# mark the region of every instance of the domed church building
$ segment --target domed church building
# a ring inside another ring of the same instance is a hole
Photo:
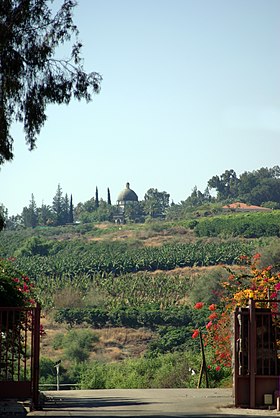
[[[127,181],[126,186],[126,188],[122,190],[119,194],[117,199],[118,215],[113,216],[116,223],[124,223],[125,221],[125,206],[128,204],[133,204],[137,202],[138,202],[138,197],[136,193],[131,189],[130,190],[130,185]]]
[[[138,202],[138,197],[136,193],[131,189],[130,190],[130,185],[127,181],[126,186],[126,188],[120,192],[118,196],[117,201],[118,206],[125,206],[125,204],[133,202]]]

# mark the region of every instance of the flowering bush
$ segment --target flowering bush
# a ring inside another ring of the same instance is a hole
[[[0,307],[26,307],[35,305],[34,292],[34,285],[30,282],[29,278],[17,271],[10,260],[0,260]]]
[[[12,261],[14,260],[5,260],[1,259],[0,262],[0,307],[22,307],[24,308],[33,307],[36,305],[34,284],[30,280],[28,277],[22,274],[14,268]],[[45,333],[42,325],[40,325],[40,335],[44,337]],[[18,325],[20,325],[21,320],[21,316],[19,315]],[[31,324],[27,324],[28,326]]]
[[[271,266],[261,269],[258,268],[258,262],[261,257],[259,253],[253,256],[252,260],[245,256],[240,257],[244,266],[238,274],[229,271],[229,275],[228,280],[222,283],[222,290],[219,305],[212,304],[209,306],[210,314],[205,319],[205,333],[198,329],[193,332],[192,338],[197,338],[201,331],[205,349],[212,355],[211,363],[217,372],[219,367],[226,368],[231,368],[232,360],[232,336],[231,319],[233,310],[238,306],[243,307],[247,307],[250,298],[257,300],[272,299],[277,298],[277,294],[280,290],[280,274]],[[268,302],[262,301],[256,303],[256,307],[266,307]],[[197,302],[194,307],[196,309],[202,309],[204,305],[203,302]],[[271,304],[272,309],[278,304]]]

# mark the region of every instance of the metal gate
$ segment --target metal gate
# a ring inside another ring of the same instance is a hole
[[[25,308],[0,307],[0,399],[5,399],[9,398],[18,399],[30,399],[32,407],[36,409],[38,407],[39,393],[39,357],[40,335],[40,307]]]
[[[271,300],[257,301],[250,299],[248,308],[237,308],[235,313],[234,377],[235,407],[244,407],[255,408],[270,404],[276,405],[276,398],[279,397],[279,381],[280,363],[279,359],[280,329],[280,315],[278,307],[280,301]],[[256,303],[259,306],[267,306],[266,308],[256,307]]]

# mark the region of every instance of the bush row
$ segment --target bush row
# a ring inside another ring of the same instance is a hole
[[[89,309],[66,308],[58,309],[54,316],[55,321],[59,323],[65,323],[70,326],[79,325],[85,323],[94,328],[117,327],[126,327],[135,328],[146,327],[152,329],[156,329],[159,325],[181,326],[185,326],[191,322],[192,318],[192,314],[190,309],[186,307],[170,308],[164,310],[142,307],[144,308],[124,308],[114,309],[111,311],[107,311],[101,308],[87,308]]]
[[[196,235],[200,237],[235,237],[239,236],[247,238],[255,238],[275,236],[280,237],[280,211],[276,211],[275,213],[271,213],[239,214],[228,216],[222,216],[209,219],[205,218],[198,222],[194,228]]]

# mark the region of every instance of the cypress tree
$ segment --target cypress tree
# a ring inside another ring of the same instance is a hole
[[[96,210],[99,206],[99,203],[98,190],[97,186],[96,186],[95,200],[95,204]]]
[[[73,202],[72,195],[71,193],[70,200],[69,215],[69,223],[73,224],[72,223],[74,222],[73,209]]]
[[[108,186],[107,191],[107,201],[108,205],[111,205],[111,201],[110,190]]]

